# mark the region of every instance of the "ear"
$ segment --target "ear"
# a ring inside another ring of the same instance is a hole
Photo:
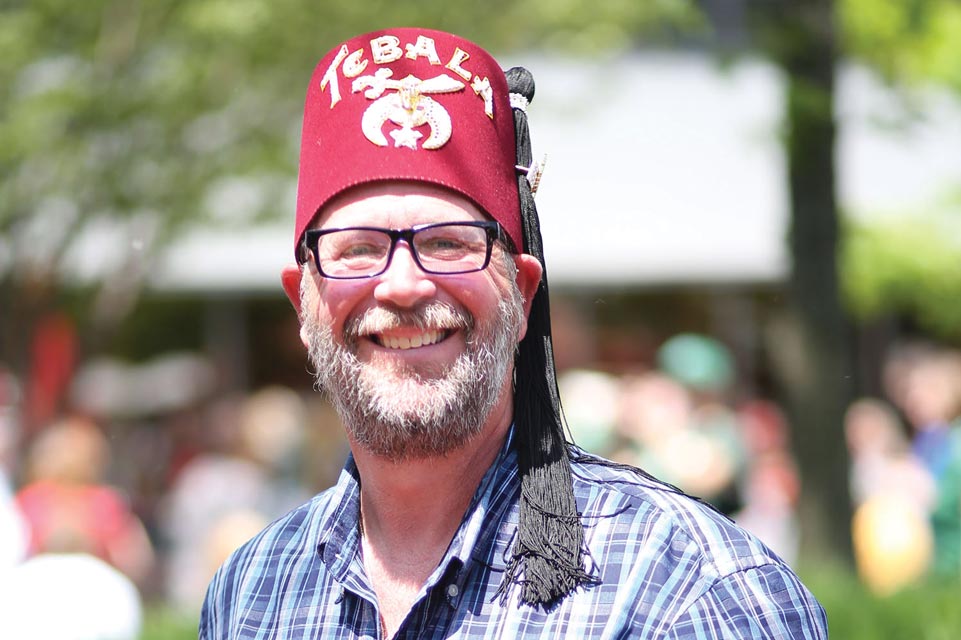
[[[537,258],[528,254],[517,254],[514,259],[517,269],[516,281],[524,301],[524,314],[523,321],[518,334],[518,343],[526,335],[529,314],[531,309],[533,298],[538,290],[543,270],[541,265]]]
[[[299,320],[303,317],[302,310],[300,291],[301,282],[303,277],[310,277],[309,274],[295,264],[291,263],[283,268],[281,274],[282,285],[287,296],[296,311]],[[301,320],[300,338],[306,349],[309,348],[304,325]]]
[[[287,296],[300,318],[302,314],[300,292],[301,280],[303,276],[301,268],[293,263],[289,263],[282,269],[281,276],[282,285]]]

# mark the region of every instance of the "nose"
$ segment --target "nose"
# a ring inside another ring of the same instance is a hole
[[[436,293],[436,286],[430,276],[422,271],[415,262],[410,248],[405,241],[400,241],[396,247],[388,269],[380,276],[374,291],[374,297],[379,302],[392,304],[402,308],[413,308],[424,301],[433,297]]]

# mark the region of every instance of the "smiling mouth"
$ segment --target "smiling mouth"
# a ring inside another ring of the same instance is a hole
[[[428,330],[418,334],[407,336],[398,336],[379,334],[370,335],[369,338],[381,347],[394,350],[408,350],[433,345],[447,338],[451,332],[444,330]]]

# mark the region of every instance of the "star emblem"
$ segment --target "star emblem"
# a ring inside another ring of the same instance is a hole
[[[405,147],[416,150],[417,148],[417,142],[422,136],[422,134],[414,129],[405,127],[388,132],[389,134],[394,140],[394,148]]]

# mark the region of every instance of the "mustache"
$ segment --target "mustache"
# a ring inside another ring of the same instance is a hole
[[[467,310],[447,303],[434,301],[411,310],[382,307],[373,307],[348,320],[344,328],[344,339],[347,344],[355,344],[360,337],[378,333],[402,327],[414,328],[424,330],[454,330],[463,329],[470,336],[475,326],[474,317]]]

